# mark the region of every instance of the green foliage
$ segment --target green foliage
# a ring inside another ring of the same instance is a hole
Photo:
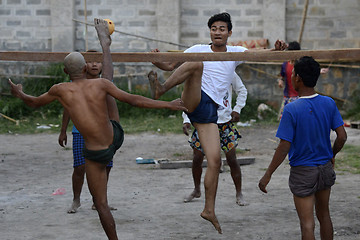
[[[353,120],[360,120],[360,89],[358,89],[354,91],[349,99],[349,100],[346,105],[346,111],[345,118],[347,118]]]
[[[60,103],[56,101],[52,103],[35,110],[31,108],[26,105],[19,99],[15,98],[11,96],[5,96],[1,98],[0,104],[0,108],[1,112],[5,114],[14,118],[18,119],[26,117],[35,117],[39,116],[45,118],[59,116],[63,109]],[[42,70],[42,74],[45,75],[52,76],[49,78],[26,78],[15,82],[18,83],[22,83],[24,92],[30,95],[38,96],[48,91],[52,85],[65,81],[68,81],[68,77],[63,71],[63,64],[51,64]]]
[[[360,174],[360,146],[349,145],[345,144],[344,147],[338,155],[335,161],[336,170],[347,171],[356,174]]]
[[[252,119],[259,120],[258,118],[258,114],[257,110],[259,105],[266,102],[266,100],[256,99],[251,96],[248,95],[246,102],[246,104],[242,110],[241,109],[240,120],[241,122],[245,122],[250,120]],[[268,122],[276,122],[277,120],[277,115],[275,111],[273,110],[267,110],[266,112],[262,114],[263,118],[262,120]],[[236,102],[236,96],[233,96],[232,102],[232,106],[235,106]]]

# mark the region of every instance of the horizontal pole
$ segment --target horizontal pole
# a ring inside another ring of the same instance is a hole
[[[317,50],[282,51],[265,51],[259,50],[243,52],[199,53],[162,52],[155,53],[151,52],[143,52],[111,53],[113,62],[185,62],[208,61],[249,61],[258,62],[278,60],[284,61],[299,58],[303,56],[311,56],[315,59],[320,60],[343,61],[360,61],[360,48],[354,48],[352,49]],[[22,52],[18,51],[10,52],[1,51],[0,54],[0,61],[37,61],[58,62],[62,62],[68,52]],[[102,53],[98,52],[82,52],[82,53],[87,61],[102,61]]]

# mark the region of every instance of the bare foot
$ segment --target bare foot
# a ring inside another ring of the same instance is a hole
[[[200,215],[203,219],[210,221],[218,232],[220,234],[222,234],[222,231],[219,223],[215,215],[213,213],[213,215],[208,213],[204,210]]]
[[[117,210],[117,208],[110,206],[109,205],[109,209],[112,211]],[[94,205],[92,205],[91,209],[94,210],[96,210],[96,206]]]
[[[108,27],[108,22],[102,19],[94,18],[95,29],[96,29],[100,43],[103,46],[110,46],[111,42],[111,39]]]
[[[150,71],[148,75],[148,77],[150,85],[152,98],[156,100],[160,97],[163,89],[161,84],[159,82],[157,78],[157,73],[153,71]]]
[[[73,202],[70,208],[67,212],[67,213],[71,214],[76,213],[79,207],[81,206],[80,201],[73,201]]]
[[[238,194],[237,193],[236,200],[236,204],[238,204],[240,206],[245,206],[249,205],[244,199],[243,195],[242,194],[242,193]]]
[[[194,190],[188,197],[184,198],[184,202],[186,203],[191,201],[195,198],[200,198],[201,194],[201,192],[199,191]]]

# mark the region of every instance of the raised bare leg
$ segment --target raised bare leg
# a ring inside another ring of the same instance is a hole
[[[202,166],[204,156],[202,152],[196,149],[193,149],[193,158],[192,169],[192,173],[194,184],[194,189],[192,193],[187,197],[184,200],[185,203],[188,202],[192,201],[195,198],[200,198],[201,194],[200,183],[201,185]]]
[[[226,159],[228,164],[230,168],[232,178],[235,186],[236,192],[236,204],[238,204],[240,206],[244,206],[248,205],[245,201],[242,192],[242,176],[240,166],[237,161],[236,154],[236,148],[234,148],[229,151],[229,152],[226,153]]]
[[[110,211],[107,201],[107,181],[106,166],[103,164],[94,161],[86,160],[86,173],[88,185],[91,194],[102,225],[105,232],[108,238],[112,240],[117,240],[116,228],[114,219]]]
[[[110,35],[108,28],[108,24],[106,20],[100,19],[95,18],[94,20],[95,28],[97,32],[101,47],[102,47],[103,53],[103,62],[102,77],[107,79],[111,81],[113,80],[113,65],[110,50],[110,46],[112,41]],[[109,119],[119,121],[119,114],[116,102],[114,98],[108,94],[107,99],[107,103],[109,115]]]
[[[183,92],[182,99],[186,108],[191,112],[195,110],[200,101],[201,97],[201,81],[203,66],[202,62],[186,62],[176,69],[168,79],[162,84],[160,84],[157,78],[157,74],[154,72],[150,72],[148,76],[151,88],[153,92],[154,99],[157,99],[166,92],[172,88],[182,83],[185,83]]]
[[[212,123],[208,123],[204,124],[194,123],[194,127],[195,126],[199,134],[199,138],[203,149],[207,158],[208,163],[206,172],[204,180],[205,192],[205,204],[204,209],[201,214],[201,217],[211,222],[215,228],[219,233],[223,233],[222,232],[220,225],[215,214],[215,202],[218,183],[220,164],[221,159],[220,156],[220,141],[218,128],[217,124]]]

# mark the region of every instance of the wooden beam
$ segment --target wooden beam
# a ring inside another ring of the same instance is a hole
[[[296,59],[305,56],[311,56],[318,60],[331,60],[332,62],[337,61],[360,61],[360,48],[354,48],[352,49],[318,50],[282,51],[251,51],[240,53],[233,52],[213,53],[189,53],[169,52],[159,53],[145,52],[140,53],[136,52],[120,53],[111,53],[113,62],[184,62],[207,61],[250,61],[259,62],[276,60],[287,61],[285,60]],[[5,61],[37,61],[58,62],[62,62],[68,52],[0,52],[0,60]],[[87,61],[102,61],[102,53],[84,52],[82,53]]]

